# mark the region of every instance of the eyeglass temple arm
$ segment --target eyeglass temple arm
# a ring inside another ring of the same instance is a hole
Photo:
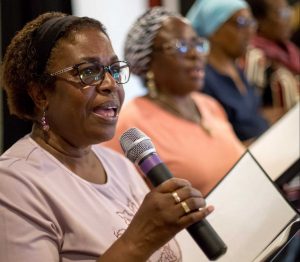
[[[74,66],[70,66],[72,67],[68,67],[58,71],[49,75],[54,76],[67,72],[68,71],[70,71],[74,69]]]

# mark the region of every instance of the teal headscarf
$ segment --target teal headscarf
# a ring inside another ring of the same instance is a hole
[[[187,12],[187,17],[191,22],[194,28],[200,36],[207,37],[211,35],[224,23],[236,12],[242,9],[249,8],[248,4],[243,0],[197,0],[190,9],[188,13]]]

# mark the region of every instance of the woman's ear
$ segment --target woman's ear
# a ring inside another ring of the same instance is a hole
[[[37,109],[40,111],[41,111],[48,107],[48,103],[46,95],[44,91],[38,84],[34,83],[30,83],[29,86],[28,92],[34,103]]]

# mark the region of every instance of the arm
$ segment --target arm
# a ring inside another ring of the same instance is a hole
[[[12,262],[15,261],[26,261],[26,258],[30,258],[31,262],[47,261],[52,262],[56,262],[60,261],[59,258],[58,246],[54,236],[53,232],[49,234],[50,222],[49,224],[49,228],[40,226],[34,222],[34,218],[27,217],[27,214],[22,214],[17,211],[2,205],[0,200],[0,229],[1,233],[0,240],[0,261]]]
[[[46,262],[50,262],[59,261],[59,254],[58,249],[61,244],[60,239],[62,239],[62,233],[55,223],[53,218],[48,217],[47,206],[42,204],[41,200],[41,196],[32,186],[30,182],[20,179],[16,179],[13,173],[0,169],[0,256],[0,261],[12,262],[17,261],[21,261],[29,257],[31,262],[37,262],[42,260]]]

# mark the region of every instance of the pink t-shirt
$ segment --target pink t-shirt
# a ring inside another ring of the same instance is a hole
[[[205,195],[210,191],[231,168],[241,156],[245,150],[244,147],[235,135],[223,109],[214,99],[206,95],[197,93],[193,93],[193,99],[201,112],[202,118],[202,124],[210,130],[210,134],[207,133],[204,128],[199,125],[176,116],[168,112],[146,98],[140,97],[132,100],[125,104],[120,113],[116,134],[112,140],[102,144],[123,153],[119,143],[119,138],[123,132],[132,127],[138,128],[150,137],[160,157],[168,167],[174,176],[188,180]]]
[[[94,184],[87,181],[74,174],[49,153],[43,149],[28,136],[26,136],[14,145],[0,157],[0,261],[11,262],[23,261],[38,262],[68,262],[73,261],[80,262],[95,261],[125,231],[149,189],[128,160],[109,149],[98,146],[92,148],[101,161],[107,174],[107,184]],[[176,241],[172,240],[151,256],[150,261],[181,261],[181,255],[179,247]]]

